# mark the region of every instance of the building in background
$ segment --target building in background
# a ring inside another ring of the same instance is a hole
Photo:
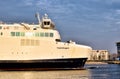
[[[120,42],[117,42],[116,44],[117,48],[118,58],[120,61]]]
[[[118,60],[118,54],[116,53],[111,53],[110,56],[110,60]]]
[[[110,56],[110,54],[108,50],[92,50],[92,54],[91,52],[89,60],[109,60]]]

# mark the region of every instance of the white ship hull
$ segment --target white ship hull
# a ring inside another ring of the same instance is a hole
[[[62,69],[83,69],[85,63],[87,59],[90,52],[91,52],[91,48],[90,48],[86,46],[79,45],[67,43],[61,42],[54,42],[42,40],[39,40],[39,46],[22,46],[21,43],[21,39],[15,38],[4,38],[3,36],[1,41],[0,39],[0,49],[1,47],[0,54],[0,69],[5,70],[45,70]],[[6,44],[7,41],[7,46]],[[13,43],[12,41],[13,39]]]
[[[79,69],[84,67],[85,62],[87,59],[92,49],[91,47],[82,45],[74,44],[76,43],[71,41],[67,42],[60,42],[60,35],[58,31],[54,29],[54,25],[52,23],[50,19],[45,16],[45,18],[43,18],[43,22],[38,25],[20,24],[0,24],[0,69],[14,70],[17,69],[22,70],[27,69],[25,70],[33,69],[37,70],[38,69],[42,70],[43,69]]]

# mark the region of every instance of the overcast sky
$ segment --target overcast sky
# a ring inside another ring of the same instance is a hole
[[[53,20],[55,24],[57,29],[59,30],[63,41],[72,40],[76,41],[77,43],[91,46],[94,49],[98,49],[108,50],[112,53],[116,53],[116,42],[119,41],[120,41],[120,0],[0,0],[0,20],[2,21],[11,23],[12,22],[19,22],[36,23],[37,21],[35,17],[34,16],[36,12],[39,12],[41,16],[45,13],[47,13],[52,20]]]

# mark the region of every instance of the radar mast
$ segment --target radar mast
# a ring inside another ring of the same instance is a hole
[[[37,19],[40,26],[41,24],[41,22],[39,13],[37,12],[35,16]]]

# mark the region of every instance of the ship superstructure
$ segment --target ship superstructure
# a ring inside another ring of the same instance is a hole
[[[52,21],[48,16],[47,14],[40,20],[39,14],[37,14],[37,19],[38,17],[39,24],[33,24],[21,23],[9,24],[1,23],[0,26],[0,68],[5,69],[27,69],[62,69],[76,69],[83,68],[84,65],[88,57],[88,56],[92,49],[91,47],[83,45],[79,45],[72,41],[71,40],[67,42],[61,42],[61,40],[59,32],[55,29],[55,25]]]

